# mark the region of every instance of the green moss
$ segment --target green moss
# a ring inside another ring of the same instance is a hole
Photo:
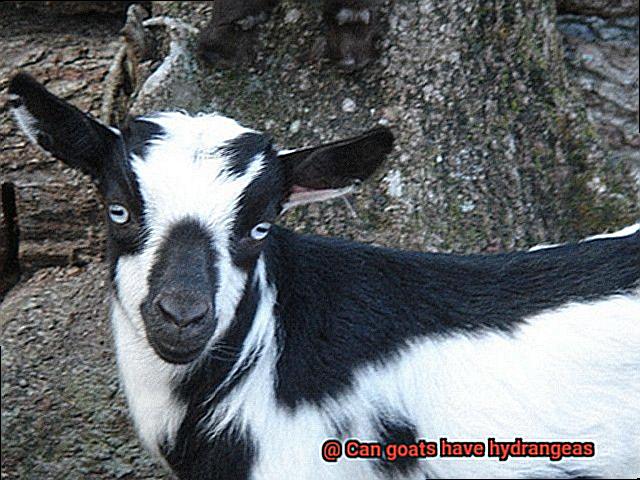
[[[585,127],[576,133],[573,123],[563,116],[559,120],[559,132],[565,148],[567,162],[573,172],[564,192],[564,196],[569,214],[565,217],[566,227],[573,233],[578,233],[578,236],[620,228],[620,226],[631,223],[640,215],[639,207],[633,204],[631,192],[637,189],[635,185],[629,183],[629,176],[624,175],[629,172],[616,171],[606,160],[597,165],[589,161],[589,147],[595,136],[594,128],[583,118],[579,118]],[[590,184],[595,177],[600,179],[607,190],[602,193],[595,192]]]

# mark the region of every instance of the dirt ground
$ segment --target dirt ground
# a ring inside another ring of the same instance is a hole
[[[106,274],[103,264],[92,264],[87,267],[55,267],[43,269],[11,291],[0,307],[2,329],[2,479],[164,478],[163,473],[140,447],[129,422],[123,396],[118,387],[112,344],[107,317]]]

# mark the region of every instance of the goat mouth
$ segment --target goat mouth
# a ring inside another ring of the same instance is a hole
[[[203,351],[206,344],[206,342],[194,348],[189,346],[181,347],[171,344],[160,339],[156,339],[152,340],[150,337],[150,343],[153,349],[161,359],[169,363],[176,364],[186,364],[195,361]]]

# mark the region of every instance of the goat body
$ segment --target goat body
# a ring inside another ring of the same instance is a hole
[[[286,207],[343,194],[354,181],[368,178],[391,150],[392,136],[382,127],[351,139],[294,151],[275,151],[269,137],[218,115],[161,114],[135,120],[121,130],[105,127],[49,93],[31,78],[20,74],[10,84],[14,113],[30,138],[69,164],[92,176],[107,206],[113,299],[111,317],[121,380],[138,434],[147,448],[164,460],[181,479],[508,477],[549,477],[638,476],[640,465],[640,224],[613,236],[533,251],[485,256],[417,253],[369,246],[343,240],[299,235],[271,224]],[[409,446],[425,442],[515,442],[571,442],[571,449],[590,445],[583,457],[565,452],[561,458],[482,455],[467,457],[392,458],[386,454],[358,460],[345,450],[335,463],[322,459],[323,444],[329,439]]]
[[[175,431],[161,450],[182,478],[204,478],[213,471],[222,478],[327,478],[524,477],[626,476],[638,465],[639,334],[640,304],[637,288],[640,252],[640,234],[565,246],[539,252],[472,257],[401,252],[323,238],[302,236],[276,228],[254,274],[255,288],[245,292],[237,324],[202,363],[167,393],[166,401],[175,417],[158,412],[158,424],[148,426],[153,444],[160,432]],[[336,465],[322,461],[319,447],[329,438],[408,444],[423,439],[437,441],[443,437],[459,441],[515,440],[593,442],[597,453],[594,458],[567,457],[556,463],[544,458],[501,462],[494,458],[457,459],[443,458],[361,461],[342,459]],[[156,387],[146,394],[128,398],[143,412]],[[118,346],[131,343],[131,336],[116,337]],[[141,372],[135,372],[131,385],[139,384]],[[154,378],[155,365],[143,377]],[[137,352],[123,364],[135,363]]]

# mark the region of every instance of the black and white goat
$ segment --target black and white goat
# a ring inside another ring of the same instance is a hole
[[[90,175],[98,186],[108,212],[109,258],[114,289],[112,319],[119,370],[132,416],[142,442],[184,479],[424,478],[429,477],[633,477],[640,474],[640,232],[637,224],[623,235],[529,252],[467,256],[399,251],[328,238],[302,236],[272,224],[284,207],[339,194],[354,181],[368,177],[391,149],[393,138],[387,129],[379,128],[354,139],[285,153],[274,150],[269,137],[219,115],[158,114],[134,120],[123,131],[106,127],[48,92],[29,76],[20,73],[9,84],[13,111],[25,134],[55,156]],[[407,444],[422,439],[474,440],[594,442],[595,453],[591,457],[537,458],[417,458],[323,461],[320,448],[328,438],[353,438],[363,441]]]

